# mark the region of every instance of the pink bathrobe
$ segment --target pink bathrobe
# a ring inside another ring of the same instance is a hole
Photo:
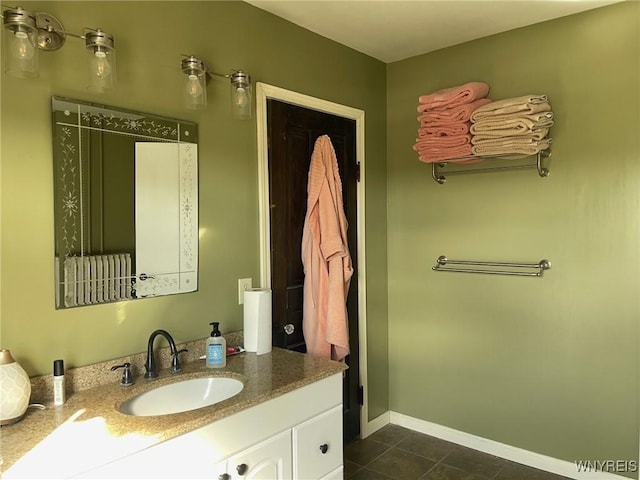
[[[302,239],[302,259],[305,275],[304,286],[303,331],[308,353],[315,356],[342,361],[349,353],[349,338],[346,300],[353,269],[347,242],[347,222],[343,208],[342,189],[335,152],[328,135],[323,135],[316,140],[309,167],[307,208]]]

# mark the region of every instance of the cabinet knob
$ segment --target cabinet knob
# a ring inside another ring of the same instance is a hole
[[[236,469],[239,475],[243,475],[246,473],[248,468],[246,464],[245,465],[244,463],[237,466]]]
[[[328,444],[325,443],[325,444],[320,445],[320,451],[323,453],[321,454],[326,454],[329,448]]]
[[[231,480],[231,476],[229,474],[225,473],[220,475],[219,474],[218,480]]]
[[[285,325],[284,326],[283,328],[286,334],[289,335],[293,334],[295,330],[295,325],[294,325],[290,323]]]

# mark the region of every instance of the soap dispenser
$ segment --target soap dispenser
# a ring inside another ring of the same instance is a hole
[[[222,368],[226,366],[226,341],[219,331],[219,322],[213,322],[209,324],[213,326],[211,334],[206,343],[206,366],[210,368]]]

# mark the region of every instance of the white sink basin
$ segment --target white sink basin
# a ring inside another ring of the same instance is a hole
[[[225,377],[204,377],[184,380],[161,386],[140,394],[122,403],[118,410],[125,414],[135,416],[146,416],[163,415],[188,411],[211,405],[232,397],[241,392],[244,386],[242,382],[236,379]]]

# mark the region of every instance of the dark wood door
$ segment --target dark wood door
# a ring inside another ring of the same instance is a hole
[[[354,271],[347,300],[347,309],[349,321],[350,355],[345,359],[349,368],[345,375],[343,392],[345,415],[344,420],[345,442],[354,439],[360,432],[359,371],[357,265],[357,188],[356,121],[270,99],[267,105],[269,156],[270,215],[271,242],[271,281],[273,309],[273,342],[276,346],[302,352],[306,351],[302,329],[304,271],[301,259],[301,243],[306,212],[308,172],[315,141],[321,135],[328,135],[335,149],[343,190],[343,203],[349,227],[347,233]]]

